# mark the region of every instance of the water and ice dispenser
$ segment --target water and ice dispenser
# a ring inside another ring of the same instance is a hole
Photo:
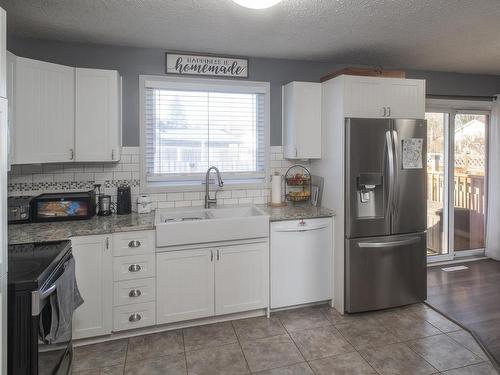
[[[356,214],[357,218],[369,218],[384,217],[384,185],[383,174],[377,173],[361,173],[356,177],[357,185]]]

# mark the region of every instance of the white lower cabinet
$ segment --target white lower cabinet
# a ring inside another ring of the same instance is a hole
[[[214,315],[214,249],[190,249],[186,250],[157,253],[157,323],[161,324],[210,316]]]
[[[113,235],[113,287],[114,291],[113,298],[113,332],[131,329],[152,326],[156,324],[156,260],[154,242],[154,231],[119,232]]]
[[[113,331],[119,331],[140,328],[151,326],[156,324],[155,315],[155,309],[156,305],[153,301],[146,303],[142,303],[115,307],[113,314]]]
[[[157,323],[161,324],[264,308],[268,306],[268,242],[223,246],[212,248],[192,249],[157,253]]]
[[[112,300],[113,293],[112,288],[112,255],[110,247],[110,236],[104,235],[75,237],[71,238],[73,255],[75,259],[76,269],[76,278],[79,290],[84,302],[75,312],[73,316],[73,339],[79,339],[109,334],[112,332]]]
[[[268,295],[268,248],[267,243],[257,243],[253,244],[236,245],[225,247],[217,248],[216,253],[217,262],[215,264],[215,314],[219,315],[252,310],[260,308],[267,307]]]

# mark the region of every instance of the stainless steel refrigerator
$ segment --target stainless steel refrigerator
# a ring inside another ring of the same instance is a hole
[[[426,120],[390,119],[352,119],[346,119],[345,128],[346,139],[345,152],[345,239],[346,311],[358,312],[388,308],[423,301],[426,297],[426,143]]]

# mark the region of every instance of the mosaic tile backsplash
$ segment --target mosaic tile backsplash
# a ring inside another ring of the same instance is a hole
[[[31,165],[13,165],[9,173],[8,186],[9,195],[37,195],[42,193],[72,191],[84,191],[92,189],[94,184],[101,184],[101,192],[111,195],[113,201],[116,201],[116,187],[123,185],[131,185],[133,208],[140,191],[140,147],[123,147],[121,159],[118,163],[70,163]],[[179,191],[149,194],[152,198],[154,208],[165,208],[203,206],[204,202],[204,187],[200,186],[200,191]],[[228,189],[219,191],[217,196],[219,204],[265,204],[269,199],[270,189]],[[271,146],[270,151],[270,164],[271,174],[278,170],[282,175],[294,163],[283,159],[282,146]]]

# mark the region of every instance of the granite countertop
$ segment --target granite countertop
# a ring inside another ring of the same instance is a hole
[[[127,215],[113,215],[105,217],[95,216],[91,220],[86,220],[40,223],[18,224],[10,224],[8,227],[8,237],[9,244],[14,244],[36,242],[41,242],[65,240],[75,236],[95,235],[138,230],[153,230],[155,227],[154,211],[149,214],[140,214],[134,213]],[[316,207],[309,205],[289,205],[285,207],[273,208],[266,205],[258,205],[258,207],[270,216],[270,221],[276,221],[317,218],[330,217],[335,215],[334,211],[321,207]]]
[[[99,216],[95,216],[89,220],[84,220],[57,222],[18,224],[10,224],[8,227],[8,240],[9,244],[65,240],[71,237],[76,236],[94,235],[137,230],[150,230],[154,229],[154,211],[149,214],[140,214],[134,213],[127,215],[113,215],[105,217]]]
[[[285,207],[280,207],[276,208],[265,205],[258,207],[260,208],[270,215],[270,221],[280,221],[287,220],[306,219],[319,218],[330,217],[335,216],[335,212],[326,208],[322,207],[316,207],[308,204],[298,205],[294,205],[290,204]]]

